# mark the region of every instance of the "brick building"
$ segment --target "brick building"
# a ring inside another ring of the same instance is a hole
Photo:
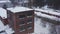
[[[13,8],[7,8],[8,12],[7,10],[7,16],[10,27],[12,27],[14,29],[15,33],[16,34],[24,34],[33,33],[34,31],[34,10],[32,9],[27,8],[23,7],[15,7]]]

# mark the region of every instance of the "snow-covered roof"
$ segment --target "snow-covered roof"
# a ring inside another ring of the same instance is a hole
[[[40,12],[35,12],[36,15],[39,16],[46,18],[53,20],[60,21],[60,18],[53,16],[49,16],[51,15],[44,14]]]
[[[0,9],[0,15],[3,19],[7,18],[7,11],[5,9],[1,8]]]
[[[25,11],[34,10],[29,8],[23,7],[16,7],[18,6],[11,8],[6,8],[9,10],[14,13],[19,12]]]
[[[56,10],[50,9],[46,10],[42,9],[34,9],[37,11],[48,13],[54,15],[60,16],[60,13],[58,12],[59,11],[55,12]]]

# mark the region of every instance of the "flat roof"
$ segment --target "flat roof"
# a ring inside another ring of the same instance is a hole
[[[3,19],[7,18],[7,11],[5,9],[1,8],[0,9],[0,15]]]
[[[17,6],[12,8],[7,8],[7,10],[9,10],[14,13],[19,12],[27,11],[32,10],[34,10],[26,7],[19,7]]]

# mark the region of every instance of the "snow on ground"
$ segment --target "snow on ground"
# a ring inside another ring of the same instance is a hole
[[[37,18],[35,19],[35,30],[33,34],[60,34],[59,32],[60,32],[60,27],[58,25],[56,26],[56,25],[52,24],[50,22],[45,22],[44,20],[41,19],[41,18],[39,19],[39,18]],[[60,21],[60,18],[54,16],[48,15],[47,14],[44,14],[40,12],[45,12],[45,13],[49,13],[54,15],[57,15],[60,16],[60,13],[58,13],[58,11],[56,13],[55,10],[52,9],[47,9],[46,7],[45,9],[40,9],[40,8],[37,8],[34,10],[39,11],[39,12],[35,12],[36,15],[38,16],[40,16],[45,18],[47,18],[52,20]],[[46,27],[43,27],[43,26],[46,26]],[[36,20],[36,19],[38,19]],[[42,25],[43,25],[43,26]]]
[[[35,20],[35,32],[34,30],[35,34],[47,34],[48,32],[47,28],[45,28],[42,26],[41,19],[38,18],[36,22]]]
[[[34,24],[35,22],[34,26],[35,24],[34,29],[34,33],[31,34],[58,34],[56,32],[56,29],[54,28],[56,28],[54,24],[44,21],[40,18],[35,17],[35,18],[34,22],[35,20]],[[54,33],[52,33],[52,32],[53,32]]]
[[[5,30],[4,25],[0,19],[0,31],[4,30],[4,28]]]
[[[35,21],[34,32],[33,34],[48,34],[49,33],[48,28],[42,26],[43,23],[41,23],[41,19],[37,18],[35,18]]]
[[[2,21],[0,19],[0,34],[10,34],[14,33],[14,30],[11,29],[13,28],[9,28],[9,25],[4,25]],[[2,33],[2,31],[3,31],[3,32]]]
[[[57,34],[60,34],[60,25],[57,25],[56,28]]]

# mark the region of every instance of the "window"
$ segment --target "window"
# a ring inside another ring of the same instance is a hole
[[[25,31],[25,27],[23,26],[21,26],[20,31],[21,32]]]
[[[34,14],[31,13],[27,14],[27,17],[32,17],[32,15]]]
[[[24,19],[25,17],[25,15],[19,15],[19,17],[20,19]]]
[[[29,25],[28,24],[27,29],[32,29],[32,27],[33,26]]]
[[[26,22],[22,21],[20,22],[20,26],[25,25],[25,23]]]
[[[27,24],[28,24],[32,23],[32,19],[28,19]]]

